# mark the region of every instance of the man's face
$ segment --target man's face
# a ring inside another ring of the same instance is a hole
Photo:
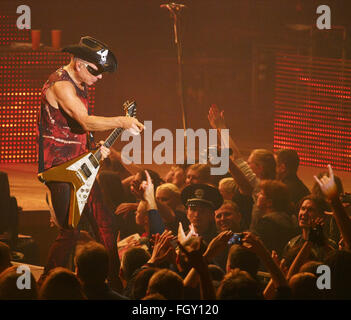
[[[95,70],[99,69],[97,67],[97,66],[92,63],[83,60],[79,60],[78,64],[80,65],[78,73],[81,80],[83,82],[87,85],[89,86],[93,85],[100,79],[102,79],[102,74],[95,76],[90,73],[87,68],[87,66],[89,66]]]
[[[199,173],[197,171],[190,169],[189,169],[187,173],[186,180],[186,185],[197,184],[201,183],[201,181]]]
[[[175,184],[178,188],[181,188],[184,184],[185,177],[185,173],[183,169],[178,167],[172,167],[170,171],[167,174],[165,178],[166,182]]]
[[[204,204],[198,203],[198,204],[190,206],[188,206],[187,211],[187,217],[190,222],[194,227],[195,232],[199,234],[200,235],[204,234],[209,228],[211,223],[213,223],[213,209],[208,206]]]
[[[302,204],[299,211],[298,218],[299,227],[302,228],[306,228],[310,227],[311,223],[311,219],[314,219],[318,217],[318,213],[316,208],[314,204],[311,200],[305,200]]]
[[[225,231],[229,231],[230,230],[234,232],[238,232],[240,227],[240,223],[241,217],[240,213],[235,210],[232,206],[225,204],[215,211],[215,220],[217,228],[219,232]]]

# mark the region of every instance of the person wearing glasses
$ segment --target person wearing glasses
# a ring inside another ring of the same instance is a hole
[[[64,163],[81,155],[94,147],[90,132],[110,130],[119,127],[139,133],[143,130],[143,126],[136,118],[121,116],[110,117],[94,116],[88,102],[88,87],[93,85],[102,78],[105,72],[114,72],[117,68],[117,60],[109,48],[102,42],[89,36],[81,37],[79,43],[65,47],[61,50],[70,54],[71,58],[69,64],[60,68],[50,75],[42,89],[41,96],[41,105],[38,117],[39,173]],[[77,239],[81,237],[79,231],[68,226],[68,214],[70,199],[70,184],[60,182],[51,182],[46,184],[50,191],[52,207],[54,212],[52,220],[59,227],[59,235],[51,248],[44,275],[52,268],[59,266],[65,267],[69,264],[68,257],[72,252]],[[116,239],[112,228],[113,216],[102,202],[101,190],[95,182],[80,222],[84,222],[83,216],[85,216],[96,239],[104,244],[116,261],[115,254],[114,255]],[[102,159],[107,158],[110,152],[108,148],[100,146]],[[111,274],[118,274],[111,266]]]

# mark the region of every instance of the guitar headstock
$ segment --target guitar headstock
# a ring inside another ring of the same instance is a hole
[[[126,116],[135,117],[136,117],[136,105],[135,101],[131,101],[131,103],[128,99],[123,105],[123,109],[126,114]]]

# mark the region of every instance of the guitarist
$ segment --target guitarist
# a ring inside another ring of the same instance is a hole
[[[88,151],[90,144],[90,131],[103,131],[120,127],[126,129],[132,129],[140,133],[143,129],[143,125],[136,119],[132,117],[117,116],[113,117],[92,116],[88,103],[88,86],[94,85],[97,81],[101,79],[104,72],[114,72],[117,68],[117,61],[114,55],[105,44],[89,36],[81,37],[79,44],[71,45],[61,50],[71,54],[71,59],[69,64],[60,68],[51,75],[42,88],[40,113],[38,119],[39,168],[39,172],[43,171],[66,162]],[[53,268],[59,266],[68,267],[70,255],[74,253],[75,244],[80,235],[79,231],[68,227],[68,214],[70,198],[70,187],[69,183],[51,182],[46,184],[51,194],[51,202],[54,213],[52,218],[59,229],[59,235],[50,250],[47,264],[44,274]],[[112,215],[102,203],[102,197],[97,183],[95,183],[81,218],[86,216],[97,240],[103,243],[110,254],[110,274],[118,274],[116,270],[118,256],[116,252],[116,241],[112,224]],[[110,150],[102,145],[100,148],[103,159],[108,157]]]

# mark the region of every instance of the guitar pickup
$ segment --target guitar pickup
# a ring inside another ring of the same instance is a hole
[[[89,159],[91,163],[94,167],[96,169],[99,165],[99,163],[93,154],[92,153],[89,157]]]
[[[90,177],[92,173],[86,164],[85,163],[80,167],[82,171],[86,178],[89,178]]]

